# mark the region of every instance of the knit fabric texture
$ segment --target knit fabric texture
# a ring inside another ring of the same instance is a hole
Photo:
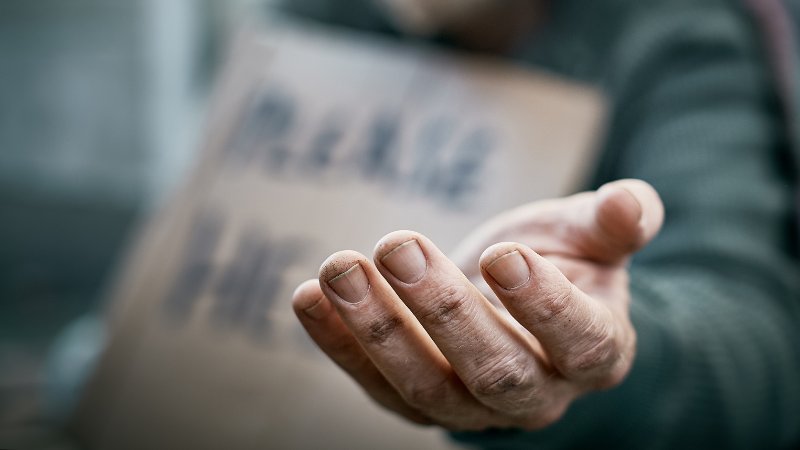
[[[662,232],[631,264],[632,319],[638,335],[637,355],[631,373],[621,386],[577,399],[559,423],[540,431],[501,430],[452,434],[459,441],[484,448],[791,448],[800,444],[800,280],[796,202],[797,154],[789,138],[796,132],[788,119],[755,22],[743,5],[733,0],[683,0],[642,2],[637,0],[553,1],[545,25],[525,36],[508,56],[516,61],[599,86],[611,100],[611,116],[602,154],[590,188],[618,178],[640,178],[654,185],[665,203],[666,217]],[[294,10],[321,20],[397,34],[369,3],[325,0],[292,0]]]

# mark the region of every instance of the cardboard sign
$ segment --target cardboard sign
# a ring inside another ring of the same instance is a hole
[[[447,448],[451,445],[438,430],[410,425],[375,406],[351,380],[321,354],[305,334],[291,311],[290,294],[301,281],[315,277],[320,263],[334,251],[349,248],[369,255],[378,238],[395,229],[412,229],[427,235],[446,252],[480,222],[503,210],[536,199],[563,195],[576,187],[593,158],[592,146],[602,120],[603,100],[591,90],[540,74],[491,61],[326,29],[292,26],[248,35],[237,46],[211,112],[205,146],[199,164],[181,191],[144,230],[118,280],[109,317],[110,341],[76,413],[73,428],[89,448],[207,449],[304,448]]]

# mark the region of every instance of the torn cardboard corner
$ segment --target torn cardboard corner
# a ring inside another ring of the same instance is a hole
[[[417,229],[447,251],[479,223],[505,209],[540,198],[560,196],[576,188],[594,158],[592,150],[603,115],[603,99],[590,89],[497,62],[404,45],[370,36],[308,27],[284,27],[250,35],[237,46],[216,96],[200,161],[186,185],[146,228],[119,277],[110,312],[111,339],[74,417],[73,429],[88,448],[231,448],[446,448],[450,446],[436,430],[413,427],[380,410],[310,343],[290,310],[291,290],[303,280],[315,277],[320,262],[332,252],[349,247],[368,254],[381,235],[397,229]]]

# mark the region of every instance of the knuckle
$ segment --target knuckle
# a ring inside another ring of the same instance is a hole
[[[599,377],[595,385],[595,389],[608,389],[616,386],[622,383],[629,371],[630,367],[629,365],[620,365],[615,367]]]
[[[387,316],[383,316],[368,322],[362,331],[365,341],[369,344],[382,344],[388,340],[393,334],[404,326],[404,321],[397,315],[391,315]]]
[[[358,343],[353,340],[348,340],[343,343],[333,345],[323,350],[329,357],[347,372],[359,372],[369,370],[372,364],[371,361],[363,356],[363,352]]]
[[[557,319],[569,310],[572,305],[572,292],[571,288],[563,289],[557,288],[548,290],[549,292],[543,295],[538,304],[537,313],[539,322],[544,323],[550,322]]]
[[[412,407],[423,411],[446,404],[449,396],[448,381],[446,378],[438,382],[425,384],[414,383],[402,390],[404,399]]]
[[[531,370],[527,365],[520,362],[518,358],[507,358],[493,366],[488,370],[475,377],[470,384],[476,396],[493,404],[498,403],[513,408],[530,402],[535,387]]]
[[[341,339],[332,342],[323,349],[333,358],[338,361],[342,361],[346,363],[357,359],[361,352],[355,340],[349,339]]]
[[[634,336],[628,346],[623,350],[619,351],[617,357],[612,365],[604,375],[598,379],[595,387],[598,389],[608,389],[616,386],[622,383],[632,368],[633,360],[635,353],[636,341]]]
[[[596,335],[592,340],[592,344],[586,349],[567,357],[563,363],[562,369],[566,375],[579,378],[590,378],[601,384],[605,384],[613,380],[616,371],[612,370],[621,357],[620,347],[613,332],[605,328]]]
[[[522,428],[528,431],[540,430],[548,427],[559,421],[565,414],[567,407],[566,405],[559,405],[545,408],[541,410],[527,420],[522,424]]]
[[[432,294],[426,310],[422,312],[420,319],[426,322],[441,325],[447,324],[468,317],[471,313],[471,294],[469,290],[466,286],[458,285],[447,285],[436,291]]]

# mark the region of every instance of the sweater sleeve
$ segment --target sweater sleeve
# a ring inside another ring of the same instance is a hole
[[[332,25],[358,29],[392,35],[398,35],[397,30],[387,16],[382,8],[373,0],[276,0],[278,10],[293,16],[316,21]]]
[[[626,103],[617,128],[621,130],[619,140],[611,144],[621,148],[615,170],[619,177],[638,177],[650,181],[663,195],[668,217],[661,237],[637,259],[632,269],[633,319],[640,336],[639,359],[631,384],[651,383],[640,404],[652,412],[637,427],[651,430],[649,439],[664,446],[722,444],[727,448],[784,448],[798,443],[800,428],[800,301],[798,294],[797,238],[793,210],[794,177],[785,127],[763,55],[746,21],[734,12],[701,11],[693,17],[673,20],[641,51],[642,68],[632,72],[626,83],[639,91],[620,98]]]
[[[526,432],[510,430],[452,434],[460,442],[486,448],[786,448],[800,443],[800,275],[796,214],[792,206],[796,182],[785,124],[762,50],[749,19],[728,0],[678,0],[666,2],[615,2],[626,16],[612,49],[597,49],[607,57],[607,85],[615,104],[596,183],[627,177],[641,178],[656,186],[666,206],[666,221],[660,235],[636,257],[631,267],[632,319],[638,335],[637,356],[630,375],[620,387],[579,398],[560,422],[540,432]],[[336,9],[337,2],[326,0],[299,0],[289,9],[322,20],[374,31],[389,28],[374,8]]]
[[[642,178],[655,186],[665,203],[666,220],[661,234],[635,259],[631,267],[632,319],[638,335],[637,356],[632,371],[620,387],[580,398],[558,424],[538,432],[504,431],[455,434],[456,439],[489,448],[787,448],[800,443],[800,295],[798,291],[797,229],[792,194],[797,175],[792,170],[786,130],[762,55],[746,17],[734,9],[710,8],[652,10],[634,17],[613,57],[614,73],[610,84],[616,103],[598,182],[625,177]]]

